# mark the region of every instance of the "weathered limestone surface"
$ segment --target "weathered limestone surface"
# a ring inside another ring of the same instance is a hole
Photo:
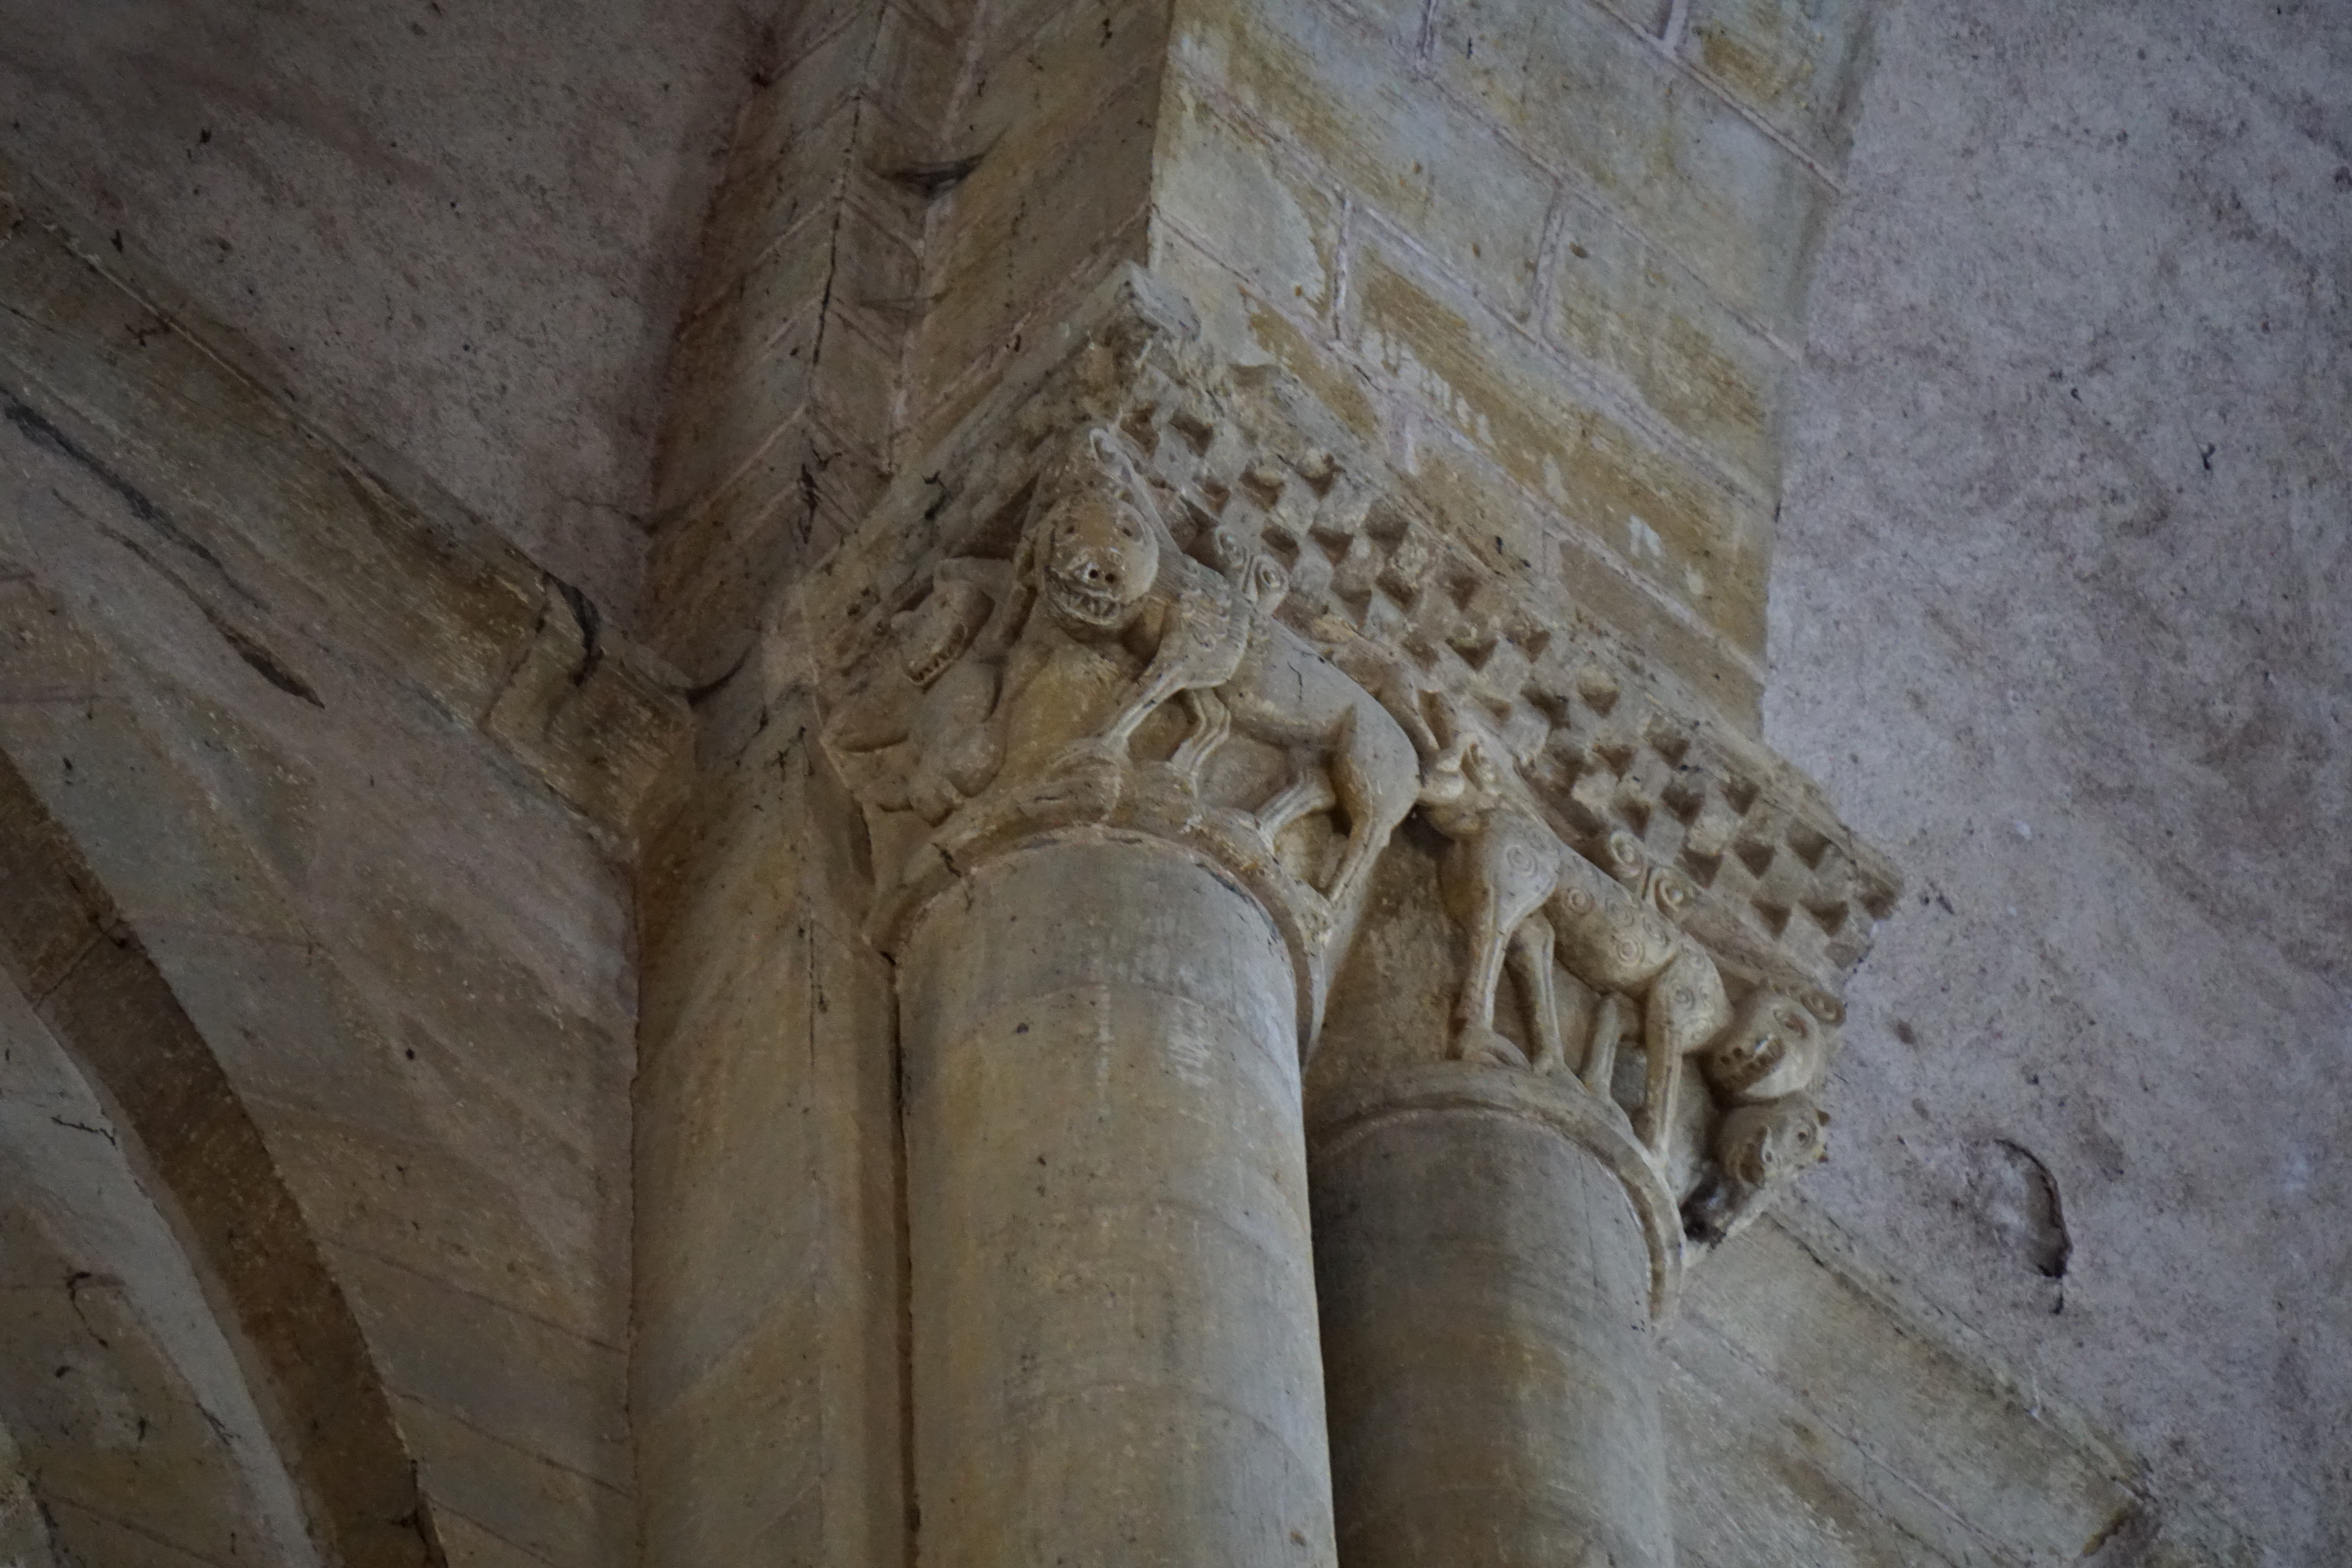
[[[743,108],[710,214],[698,278],[672,364],[643,616],[654,643],[700,683],[726,674],[742,656],[769,599],[851,530],[902,464],[929,448],[1113,265],[1142,258],[1168,16],[1166,0],[992,5],[857,3],[792,7],[769,42],[762,83]]]
[[[670,829],[649,847],[640,882],[645,983],[635,1103],[635,1313],[630,1384],[646,1563],[746,1561],[895,1563],[905,1561],[904,1274],[894,1026],[888,966],[859,936],[866,886],[855,806],[831,778],[817,743],[817,716],[805,688],[789,688],[714,732],[698,787]]]
[[[10,1561],[28,1568],[55,1568],[56,1562],[50,1531],[32,1491],[16,1446],[9,1433],[0,1430],[0,1551],[8,1553]]]
[[[1601,1139],[1617,1131],[1590,1116],[1583,1089],[1537,1085],[1496,1069],[1451,1063],[1436,1071],[1361,1085],[1350,1115],[1322,1108],[1313,1149],[1317,1271],[1335,1446],[1336,1500],[1344,1562],[1372,1568],[1465,1553],[1498,1566],[1588,1561],[1661,1568],[1674,1561],[1652,1313],[1653,1246],[1621,1172],[1566,1130]]]
[[[1496,562],[1517,561],[1627,633],[1725,712],[1752,725],[1761,679],[1766,575],[1779,483],[1779,399],[1815,237],[1831,201],[1873,20],[1867,5],[1566,5],[1470,0],[1428,7],[1240,0],[1179,0],[1150,259],[1194,298],[1227,353],[1282,363],[1395,456],[1402,482],[1437,511],[1445,528]]]
[[[1918,0],[1891,12],[1856,145],[1851,199],[1829,234],[1791,445],[1767,734],[1821,777],[1911,873],[1911,897],[1852,992],[1851,1043],[1832,1074],[1841,1146],[1813,1191],[1824,1207],[1931,1298],[1966,1317],[2045,1393],[2075,1399],[2150,1459],[2164,1492],[2194,1485],[2238,1514],[2279,1563],[2352,1561],[2352,1319],[2344,1305],[2352,1097],[2339,1069],[2352,1009],[2351,491],[2342,412],[2352,403],[2352,145],[2345,122],[2352,21],[2341,6],[2141,5],[2092,13]]]
[[[726,121],[748,89],[743,60],[765,16],[740,0],[667,0],[660,7],[505,4],[492,8],[350,0],[296,0],[260,11],[237,0],[88,7],[10,0],[0,10],[0,152],[35,168],[111,241],[149,256],[289,372],[302,405],[373,434],[560,578],[580,586],[612,615],[627,612],[641,572],[650,455],[663,367]]]
[[[790,6],[712,111],[750,92],[702,281],[647,266],[693,298],[647,601],[698,688],[738,666],[753,679],[706,695],[703,790],[664,842],[699,868],[644,897],[649,967],[639,1109],[659,1099],[662,1138],[634,1150],[646,1257],[632,1291],[619,1216],[632,999],[610,860],[677,800],[659,784],[683,717],[654,669],[609,635],[634,525],[591,528],[542,465],[529,517],[582,521],[561,583],[372,458],[315,462],[318,417],[285,418],[186,349],[287,384],[136,285],[125,314],[86,310],[108,228],[3,251],[14,302],[5,676],[13,755],[38,760],[329,1237],[456,1562],[606,1561],[627,1548],[631,1459],[615,1455],[624,1300],[648,1540],[688,1559],[792,1553],[826,1562],[904,1545],[903,1381],[888,1312],[897,1291],[886,965],[863,946],[858,834],[825,763],[811,761],[830,648],[756,609],[878,503],[921,554],[933,520],[999,531],[968,559],[1004,569],[1033,470],[1025,446],[994,471],[920,462],[975,407],[1065,353],[1072,300],[1129,260],[1147,259],[1192,296],[1212,341],[1309,387],[1335,434],[1270,444],[1227,404],[1079,410],[1150,462],[1191,587],[1263,550],[1289,577],[1279,622],[1324,658],[1356,640],[1407,649],[1396,718],[1466,783],[1399,838],[1411,904],[1369,900],[1364,952],[1415,955],[1381,1051],[1476,1048],[1516,1082],[1596,1081],[1628,1113],[1684,1054],[1652,1048],[1653,975],[1622,993],[1614,1033],[1572,958],[1546,1000],[1539,917],[1560,952],[1571,890],[1544,834],[1722,956],[1727,1000],[1769,974],[1799,1009],[1859,951],[1894,890],[1764,752],[1685,720],[1708,707],[1752,722],[1793,308],[1855,123],[1860,71],[1877,38],[1894,170],[1835,281],[1827,367],[1848,400],[1795,497],[1836,520],[1780,588],[1833,711],[1774,716],[1818,770],[1929,873],[1908,929],[1863,980],[1827,1207],[1965,1302],[2022,1372],[1786,1211],[1720,1249],[1661,1340],[1675,1531],[1685,1563],[2236,1562],[2258,1559],[2180,1500],[2200,1474],[2226,1476],[2285,1560],[2326,1559],[2336,1307],[2323,1226],[2339,925],[2312,849],[2341,804],[2325,711],[2336,577],[2335,318],[2346,67],[2311,13],[2048,16],[1771,2]],[[453,478],[547,427],[583,349],[501,331],[541,383],[487,411],[462,393],[378,422]],[[35,110],[8,132],[102,172],[103,69],[134,5],[78,35],[44,13]],[[547,269],[439,273],[434,230],[397,201],[362,208],[402,287],[490,311],[556,283]],[[269,318],[348,338],[356,362],[446,345],[379,313],[261,291]],[[1502,756],[1538,798],[1537,914],[1522,919],[1490,852],[1524,840],[1514,788],[1475,783],[1467,758]],[[140,160],[125,213],[207,212],[203,150]],[[2148,1471],[2059,1413],[2050,1387],[2089,1391],[2161,1458]],[[316,95],[258,93],[299,141],[393,49]],[[247,61],[148,75],[192,102],[233,98]],[[1303,865],[1343,843],[1350,811],[1307,806],[1286,851]],[[531,216],[532,245],[666,197]],[[267,483],[215,460],[260,429],[275,453]],[[1690,1166],[1704,1228],[1753,1216]],[[541,66],[614,34],[551,24]],[[436,146],[433,103],[371,104]],[[972,758],[929,770],[927,796],[953,806]]]
[[[660,646],[702,680],[722,674],[740,652],[739,627],[774,587],[847,532],[898,468],[929,448],[1111,265],[1147,258],[1196,299],[1227,353],[1284,365],[1316,386],[1361,438],[1386,444],[1447,530],[1495,562],[1534,573],[1633,636],[1725,712],[1753,725],[1772,507],[1778,499],[1778,390],[1814,237],[1830,199],[1871,25],[1867,7],[1701,6],[1693,16],[1630,18],[1599,6],[1446,5],[1402,20],[1322,0],[1260,5],[1186,0],[932,10],[870,3],[794,10],[738,128],[674,375],[646,614]]]
[[[150,1196],[154,1175],[135,1126],[119,1125],[12,976],[0,993],[0,1417],[15,1437],[0,1453],[0,1561],[47,1564],[52,1542],[77,1562],[113,1562],[125,1531],[199,1561],[312,1564],[321,1559],[288,1462],[318,1459],[315,1444],[284,1456],[237,1361],[252,1342],[242,1322],[216,1321],[208,1293],[224,1259],[185,1249],[171,1217],[186,1211],[171,1194]],[[411,1531],[404,1558],[381,1552],[388,1542],[344,1538],[333,1545],[358,1559],[423,1563],[423,1542]],[[358,1429],[367,1416],[352,1388],[335,1386],[320,1354],[328,1408]],[[167,1076],[166,1063],[151,1057],[137,1067],[155,1079]],[[378,1395],[373,1422],[386,1437],[390,1421]],[[29,868],[11,858],[12,894]],[[247,1221],[260,1229],[259,1195],[253,1194]],[[303,1347],[317,1353],[330,1349],[314,1331]]]
[[[774,638],[818,670],[826,751],[866,810],[874,898],[866,935],[898,962],[908,1163],[915,1500],[922,1554],[985,1563],[1094,1553],[1125,1539],[1150,1561],[1240,1560],[1286,1536],[1319,1561],[1334,1502],[1343,1551],[1426,1552],[1468,1526],[1513,1562],[1594,1551],[1662,1563],[1670,1551],[1650,1316],[1668,1310],[1687,1259],[1738,1232],[1821,1151],[1813,1089],[1834,1043],[1835,989],[1895,883],[1795,777],[1593,628],[1554,622],[1405,507],[1380,465],[1296,382],[1224,367],[1180,299],[1133,269],[1115,277],[956,429],[814,574]],[[1331,1155],[1315,1177],[1334,1448],[1347,1458],[1335,1495],[1323,1460],[1295,1051],[1319,1042],[1304,1115]],[[1758,878],[1783,853],[1811,889],[1777,906],[1694,849],[1687,831],[1712,812],[1749,824],[1734,860]],[[1632,765],[1645,747],[1673,757],[1674,779],[1653,800]],[[1650,861],[1666,818],[1689,873]],[[1584,766],[1538,758],[1602,758],[1603,789],[1579,794]],[[1155,1435],[1179,1431],[1181,1463],[1150,1463]],[[1444,1157],[1409,1143],[1435,1116]],[[1639,741],[1585,734],[1587,711]]]
[[[6,399],[0,437],[0,744],[153,961],[141,991],[93,973],[88,1001],[101,1023],[152,991],[201,1060],[291,1200],[293,1236],[322,1263],[365,1338],[352,1349],[391,1405],[386,1462],[413,1502],[374,1512],[412,1543],[445,1521],[551,1562],[616,1561],[628,1542],[631,1482],[623,1385],[628,1272],[627,1095],[634,1002],[623,880],[616,867],[683,739],[683,707],[657,667],[445,498],[404,496],[245,371],[252,357],[125,261],[11,199],[0,247],[0,395]],[[256,1289],[276,1288],[268,1251],[252,1261]],[[193,1135],[166,1121],[142,1138]],[[416,1516],[415,1460],[431,1514]]]
[[[1171,845],[1079,832],[1049,836],[975,867],[917,916],[900,951],[910,1268],[913,1444],[920,1560],[974,1567],[1056,1562],[1335,1563],[1299,1089],[1296,961],[1282,931],[1228,875]]]

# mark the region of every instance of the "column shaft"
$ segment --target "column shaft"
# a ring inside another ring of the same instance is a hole
[[[1084,831],[1040,841],[980,866],[932,902],[900,950],[912,1305],[912,1380],[919,1556],[926,1568],[1318,1565],[1332,1563],[1329,1481],[1307,1217],[1292,959],[1265,913],[1227,878],[1164,843]]]
[[[1403,1568],[1440,1562],[1475,1568],[1669,1568],[1672,1558],[1650,1324],[1651,1253],[1623,1182],[1601,1158],[1546,1123],[1485,1105],[1402,1109],[1361,1117],[1318,1143],[1314,1169],[1314,1218],[1342,1562],[1349,1568]]]

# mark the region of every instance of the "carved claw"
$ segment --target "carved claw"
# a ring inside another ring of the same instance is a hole
[[[1454,1053],[1456,1059],[1468,1062],[1525,1069],[1530,1065],[1524,1052],[1506,1037],[1487,1025],[1472,1024],[1463,1026],[1456,1033]]]
[[[1027,814],[1059,820],[1082,821],[1106,819],[1118,808],[1133,768],[1125,758],[1102,741],[1090,739],[1072,745],[1053,761],[1039,779],[1018,794],[1019,808]]]

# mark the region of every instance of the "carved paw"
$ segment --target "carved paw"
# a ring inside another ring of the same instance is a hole
[[[1529,1063],[1525,1054],[1506,1037],[1487,1025],[1465,1025],[1457,1033],[1454,1044],[1454,1055],[1457,1060],[1478,1064],[1528,1069]]]
[[[1152,763],[1139,768],[1135,776],[1136,808],[1140,816],[1177,825],[1187,825],[1198,818],[1201,807],[1195,777],[1190,770],[1167,763]]]
[[[1021,810],[1038,820],[1074,821],[1107,819],[1117,808],[1126,789],[1130,766],[1109,748],[1095,743],[1080,743],[1055,758],[1040,778],[1019,792]]]

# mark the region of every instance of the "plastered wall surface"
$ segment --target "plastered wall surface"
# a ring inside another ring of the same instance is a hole
[[[635,993],[623,867],[627,823],[593,805],[650,711],[630,700],[604,710],[597,685],[636,666],[609,632],[590,654],[581,611],[538,570],[437,495],[421,511],[221,361],[184,299],[90,267],[112,249],[7,206],[0,228],[0,285],[8,290],[0,449],[0,747],[75,836],[93,866],[75,885],[104,888],[133,935],[149,933],[173,1019],[258,1133],[250,1173],[283,1182],[367,1349],[447,1550],[478,1562],[512,1549],[551,1561],[611,1561],[632,1536],[624,1385],[631,1236],[627,1159]],[[38,911],[30,874],[11,864],[7,911]],[[575,747],[574,721],[602,711],[614,744]],[[679,731],[682,703],[638,687]]]
[[[2168,1479],[2202,1484],[2286,1563],[2352,1557],[2352,1256],[2337,1218],[2352,1195],[2345,1068],[2352,1039],[2352,456],[2345,434],[2352,371],[2352,14],[2338,6],[2147,5],[2084,9],[1916,0],[1886,17],[1842,208],[1816,277],[1774,577],[1767,737],[1822,779],[1855,823],[1904,862],[1912,894],[1857,979],[1821,1204],[1998,1342],[2026,1373],[2116,1424]]]
[[[736,0],[632,0],[593,6],[310,0],[274,4],[0,3],[0,147],[163,268],[288,367],[297,383],[410,459],[547,566],[619,610],[634,598],[656,390],[716,154],[746,81],[757,7]]]

